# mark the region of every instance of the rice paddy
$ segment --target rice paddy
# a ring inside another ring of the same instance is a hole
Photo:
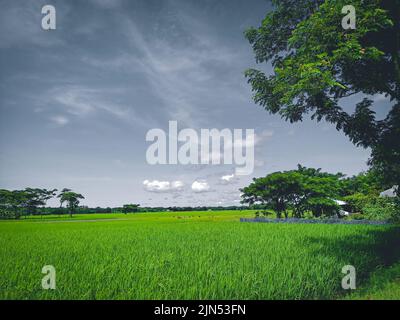
[[[341,271],[344,265],[353,265],[357,272],[357,287],[364,288],[370,283],[371,275],[393,265],[400,260],[400,229],[394,226],[299,224],[240,223],[238,218],[255,216],[252,211],[229,211],[209,212],[186,212],[78,215],[71,218],[63,216],[49,216],[18,221],[0,221],[0,299],[324,299],[351,298],[353,293],[342,289],[341,282],[344,275]],[[56,290],[42,290],[41,281],[44,276],[41,272],[43,265],[53,265],[56,271]]]

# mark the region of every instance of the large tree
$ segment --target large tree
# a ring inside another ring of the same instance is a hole
[[[71,218],[72,214],[77,210],[75,209],[79,206],[80,200],[80,199],[84,199],[84,196],[78,193],[76,193],[70,190],[71,189],[64,188],[57,197],[60,198],[60,205],[62,208],[63,203],[66,202]]]
[[[333,199],[337,197],[341,183],[339,179],[343,174],[333,174],[322,172],[320,169],[306,168],[299,165],[297,170],[293,170],[280,172],[275,172],[260,178],[254,178],[252,183],[241,190],[242,194],[242,203],[255,204],[259,203],[269,205],[277,214],[280,219],[283,213],[287,219],[290,208],[293,216],[299,218],[304,217],[304,212],[312,212],[314,216],[318,217],[323,215],[328,216],[338,212],[338,207]]]
[[[264,177],[258,178],[254,178],[252,183],[248,186],[240,190],[242,193],[242,203],[255,204],[259,203],[264,204],[268,204],[276,213],[278,218],[281,218],[283,213],[287,218],[289,206],[294,194],[296,194],[300,187],[300,176],[295,174],[291,174],[283,172],[274,172]]]
[[[37,213],[38,206],[39,207],[44,207],[49,199],[50,199],[56,195],[56,193],[57,189],[47,190],[48,189],[32,188],[25,188],[24,193],[25,193],[26,201],[26,211],[27,215],[32,215]]]
[[[18,219],[23,215],[29,215],[36,214],[38,207],[44,207],[47,201],[54,196],[57,189],[50,190],[37,188],[26,188],[23,190],[16,190],[10,191],[4,189],[0,190],[0,217],[6,218],[10,218],[12,217]]]
[[[354,144],[372,149],[369,162],[389,184],[400,184],[400,0],[355,0],[350,2],[345,0],[273,0],[274,9],[264,19],[260,27],[247,29],[246,36],[253,48],[258,63],[269,62],[272,66],[272,73],[267,73],[254,69],[247,70],[246,75],[254,93],[254,100],[272,114],[280,114],[286,120],[293,122],[301,121],[306,114],[319,121],[323,119],[334,124],[347,135]],[[383,119],[378,119],[373,109],[375,103],[372,95],[383,95],[391,101],[391,109]],[[342,8],[350,4],[356,8],[356,29],[343,29],[341,22],[343,18]],[[359,100],[352,112],[343,106],[344,99],[351,96]]]
[[[28,200],[28,197],[25,191],[19,190],[9,191],[11,190],[1,189],[0,192],[0,217],[7,219],[12,218],[19,219],[23,215],[26,208],[26,204]]]

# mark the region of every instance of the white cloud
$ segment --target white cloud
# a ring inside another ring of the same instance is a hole
[[[71,87],[69,88],[62,88],[54,97],[55,101],[65,106],[67,111],[71,114],[76,116],[80,116],[85,115],[95,110],[95,107],[91,104],[88,96],[90,92],[86,90]]]
[[[236,178],[235,174],[231,174],[229,175],[225,175],[221,177],[222,182],[225,184],[234,182],[236,179],[234,178]]]
[[[100,88],[93,88],[73,86],[63,86],[53,90],[51,96],[53,96],[55,101],[66,107],[67,112],[75,116],[84,116],[88,114],[99,110],[107,112],[119,118],[126,118],[131,110],[131,108],[106,100],[111,100],[112,97],[117,98],[120,93],[118,90],[109,89],[105,90]]]
[[[175,190],[180,190],[184,187],[184,183],[181,181],[172,181],[171,184],[171,188]]]
[[[225,175],[221,177],[222,180],[227,181],[228,181],[228,182],[232,180],[235,176],[236,175],[233,174],[229,175]]]
[[[143,182],[144,187],[146,191],[153,192],[173,192],[182,190],[185,184],[181,181],[163,181],[155,180],[151,181],[146,179]]]
[[[60,115],[52,117],[49,119],[56,124],[60,126],[62,126],[66,125],[69,121],[67,117]]]
[[[110,115],[122,121],[132,123],[141,126],[148,126],[151,121],[147,117],[143,118],[137,114],[135,108],[129,104],[122,104],[120,100],[121,95],[127,93],[127,89],[123,88],[110,88],[72,85],[60,85],[52,88],[44,94],[36,97],[36,103],[39,107],[36,108],[35,112],[46,112],[54,108],[54,105],[58,106],[60,112],[65,113],[62,117],[72,121],[72,119],[84,118],[103,113]],[[55,122],[58,120],[49,118]]]
[[[205,181],[194,181],[191,186],[192,190],[193,191],[197,193],[207,192],[210,191],[210,187],[208,183]]]

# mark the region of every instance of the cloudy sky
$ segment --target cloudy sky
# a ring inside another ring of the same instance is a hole
[[[238,204],[239,188],[247,184],[251,179],[274,171],[292,169],[299,163],[329,171],[355,174],[365,169],[369,151],[354,146],[331,125],[308,120],[297,124],[286,123],[278,117],[269,115],[251,101],[251,91],[243,75],[245,68],[254,67],[268,70],[267,66],[255,65],[253,53],[242,32],[250,26],[257,26],[270,8],[269,0],[135,0],[129,1],[105,0],[75,1],[1,0],[0,21],[0,188],[15,189],[29,187],[59,188],[68,187],[85,195],[84,204],[91,206],[116,206],[126,203],[139,203],[143,206],[176,205],[223,205]],[[146,151],[150,144],[145,139],[147,131],[154,128],[168,129],[168,120],[177,120],[179,128],[255,129],[255,170],[251,176],[234,176],[235,165],[149,165],[146,160]],[[41,7],[48,3],[56,8],[57,30],[45,31],[41,29]],[[383,110],[387,102],[381,97],[374,97]],[[355,100],[348,100],[349,109]]]

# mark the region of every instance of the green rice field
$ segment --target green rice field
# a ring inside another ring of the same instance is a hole
[[[122,214],[101,214],[77,215],[72,218],[64,216],[50,216],[0,222],[0,299],[342,299],[399,298],[400,268],[400,228],[395,226],[245,223],[239,222],[239,217],[253,217],[255,212],[247,211],[177,212]],[[343,265],[354,265],[357,273],[357,289],[350,292],[341,288],[342,270]],[[43,265],[53,265],[56,270],[56,290],[44,290],[41,286]]]

